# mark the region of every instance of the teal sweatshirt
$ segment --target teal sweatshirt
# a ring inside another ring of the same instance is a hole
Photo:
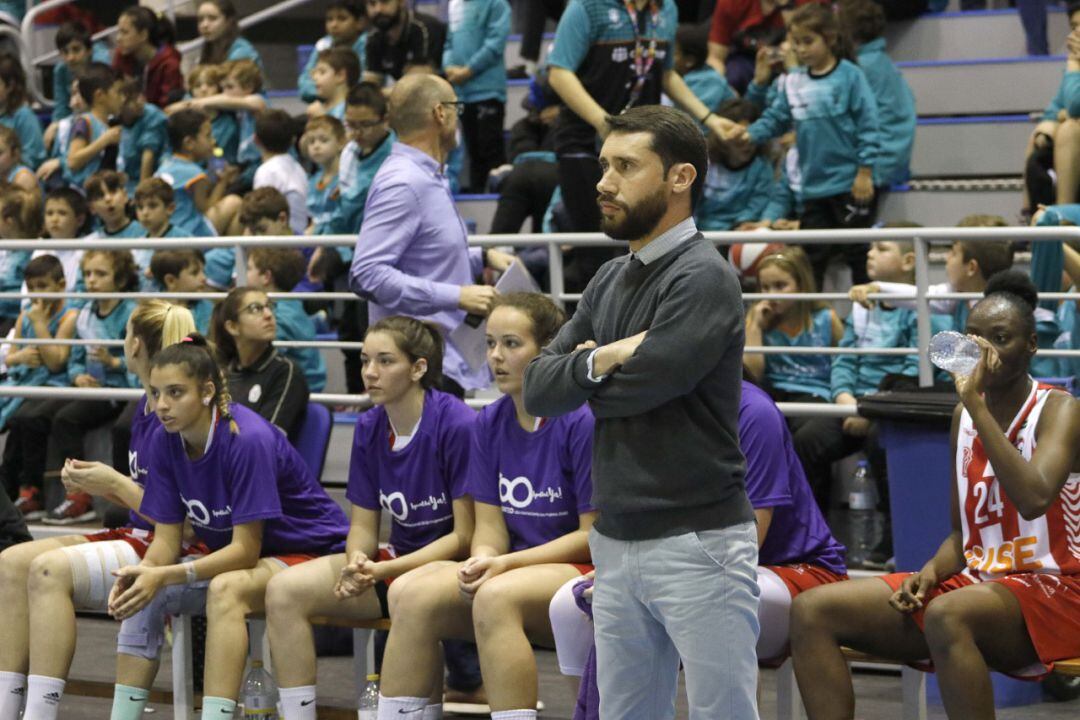
[[[772,165],[759,155],[746,166],[738,170],[730,170],[720,163],[710,163],[706,176],[703,194],[694,213],[698,228],[703,231],[721,231],[734,229],[739,223],[759,220],[768,200],[770,189],[775,179]]]
[[[831,363],[829,355],[787,354],[770,354],[765,356],[765,375],[772,388],[795,394],[812,394],[827,401],[831,399],[830,382]],[[763,345],[771,347],[832,347],[832,311],[826,307],[813,312],[811,319],[811,327],[792,337],[777,328],[763,333]]]
[[[54,104],[51,118],[54,122],[73,114],[70,105],[71,97],[71,87],[74,75],[69,65],[65,61],[60,61],[53,67],[53,100]],[[90,62],[97,62],[111,66],[111,55],[108,47],[105,43],[98,41],[92,43]]]
[[[310,73],[315,66],[320,52],[334,47],[334,42],[332,36],[326,35],[316,42],[298,78],[297,87],[302,100],[309,103],[318,100],[315,85]],[[361,33],[351,47],[357,54],[360,64],[361,75],[364,71],[366,56],[366,33]]]
[[[785,133],[793,126],[796,130],[805,199],[816,199],[848,194],[860,167],[875,167],[880,153],[880,134],[876,100],[864,73],[855,64],[842,59],[831,72],[821,77],[813,77],[802,67],[783,76],[782,87],[775,100],[748,130],[752,141],[759,144]]]
[[[801,173],[799,169],[798,152],[797,147],[791,147],[780,164],[781,171],[780,175],[771,186],[767,203],[760,219],[767,220],[771,223],[779,219],[794,219],[802,214],[802,190]]]
[[[704,65],[683,75],[683,80],[698,99],[711,111],[715,111],[721,103],[737,95],[727,82],[726,78],[710,66]]]
[[[916,128],[916,115],[915,98],[908,84],[887,53],[885,38],[880,38],[862,45],[858,50],[858,64],[865,74],[877,102],[881,144],[879,157],[874,169],[874,185],[880,187],[903,183],[910,178],[910,163]]]
[[[155,158],[153,171],[155,171],[170,148],[168,136],[168,120],[164,112],[154,104],[146,103],[140,117],[129,127],[123,128],[121,136],[117,161],[117,170],[126,174],[128,178],[127,188],[129,196],[133,196],[135,188],[139,184],[143,152],[151,150]]]
[[[314,322],[304,309],[302,301],[277,299],[275,312],[277,327],[276,339],[292,341],[314,341],[316,335]],[[302,370],[311,392],[322,392],[326,384],[326,369],[324,361],[319,350],[314,348],[291,348],[280,348],[281,354],[294,361]]]
[[[1044,110],[1042,120],[1058,122],[1059,112],[1064,109],[1068,109],[1078,100],[1076,91],[1080,88],[1077,84],[1080,79],[1080,72],[1074,71],[1065,71],[1063,75],[1057,91],[1047,106]]]
[[[873,347],[896,348],[917,346],[917,316],[914,310],[902,308],[884,308],[879,302],[870,310],[855,303],[844,325],[844,332],[838,347]],[[858,397],[877,391],[884,376],[889,374],[918,375],[918,356],[852,355],[838,355],[833,357],[831,372],[831,385],[832,399],[845,392]]]
[[[103,317],[97,313],[98,301],[93,301],[80,309],[76,322],[76,337],[82,339],[124,339],[127,322],[136,305],[135,301],[125,300],[118,303],[109,314]],[[130,386],[122,347],[109,347],[109,354],[120,359],[120,368],[106,370],[103,386],[124,388]],[[93,359],[88,359],[87,346],[73,346],[69,357],[68,370],[69,381],[73,383],[77,376],[88,373],[88,365],[97,362]]]
[[[442,61],[443,68],[454,66],[466,66],[472,71],[472,78],[455,88],[458,98],[467,103],[493,99],[506,102],[507,82],[504,54],[510,29],[511,13],[507,0],[450,0],[448,9],[449,21]]]
[[[341,152],[338,175],[339,201],[335,210],[330,219],[330,234],[350,234],[359,232],[368,193],[374,176],[390,153],[397,136],[391,131],[379,146],[366,156],[361,156],[355,142],[349,142]]]

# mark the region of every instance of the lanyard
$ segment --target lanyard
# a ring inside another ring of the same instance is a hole
[[[653,35],[649,42],[647,52],[644,47],[644,39],[639,30],[638,13],[633,0],[624,0],[624,4],[631,21],[635,39],[634,56],[635,82],[624,110],[634,106],[640,97],[647,79],[655,60],[657,44],[657,30],[659,22],[660,9],[658,0],[650,0],[649,7],[650,17]]]

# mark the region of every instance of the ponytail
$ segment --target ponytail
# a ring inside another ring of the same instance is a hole
[[[172,45],[175,41],[175,29],[170,21],[165,17],[154,12],[146,7],[137,5],[126,8],[120,15],[128,17],[137,30],[146,32],[148,42],[156,48],[166,45]]]
[[[231,396],[228,390],[227,381],[216,361],[211,347],[205,337],[197,333],[192,333],[182,338],[180,342],[165,348],[152,360],[151,369],[172,365],[178,365],[184,368],[188,375],[200,383],[210,382],[215,385],[214,403],[220,416],[229,422],[230,431],[235,434],[239,432],[239,428],[229,409],[231,402]]]
[[[142,343],[146,350],[148,359],[152,361],[163,349],[181,342],[183,338],[197,331],[191,311],[185,307],[162,299],[150,299],[139,302],[130,318],[132,332]]]

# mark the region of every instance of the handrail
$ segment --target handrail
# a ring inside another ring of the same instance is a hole
[[[282,1],[240,19],[238,23],[241,30],[245,29],[251,26],[299,6],[309,3],[313,0],[282,0]],[[201,36],[188,41],[181,43],[176,46],[181,55],[185,55],[202,47],[206,41]]]
[[[34,60],[30,55],[28,39],[32,37],[34,23],[39,15],[50,10],[69,4],[75,0],[46,0],[41,3],[28,8],[21,23],[21,36],[18,36],[22,63],[27,80],[27,86],[34,99],[45,107],[50,108],[55,104],[46,98],[40,85],[37,74],[34,70],[36,66]],[[27,0],[28,7],[32,0]]]
[[[29,61],[29,51],[24,38],[14,27],[6,24],[0,24],[0,33],[11,38],[18,48],[21,63],[25,70]],[[51,106],[51,103],[45,98],[37,84],[29,81],[27,86],[31,99],[44,105]]]

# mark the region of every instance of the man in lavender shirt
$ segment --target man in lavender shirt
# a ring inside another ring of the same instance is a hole
[[[486,317],[497,292],[490,286],[474,284],[486,263],[495,270],[505,270],[514,259],[510,254],[468,247],[465,226],[458,213],[443,169],[447,156],[455,147],[460,104],[451,85],[435,75],[413,74],[404,76],[395,86],[389,99],[389,120],[398,140],[372,181],[350,272],[350,289],[369,300],[369,319],[372,324],[389,315],[405,315],[436,323],[447,339],[443,369],[448,391],[458,394],[490,385],[488,366],[472,369],[448,335],[470,316]]]

